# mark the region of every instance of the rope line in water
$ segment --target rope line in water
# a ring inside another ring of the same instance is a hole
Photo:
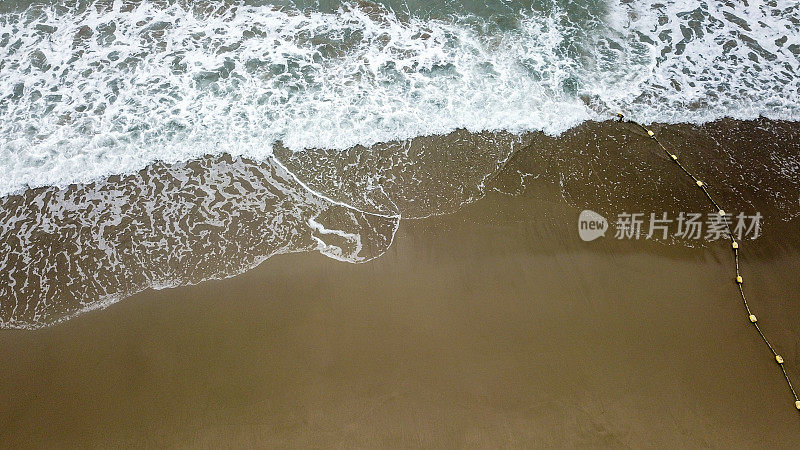
[[[771,352],[775,360],[779,366],[794,399],[796,409],[800,412],[800,399],[792,384],[784,366],[785,363],[783,357],[776,351],[759,326],[757,317],[752,312],[748,303],[742,287],[743,279],[740,272],[739,263],[739,244],[735,239],[731,228],[731,224],[729,220],[724,220],[727,214],[714,199],[709,192],[706,185],[689,171],[678,159],[677,155],[669,151],[660,141],[656,136],[654,132],[636,121],[626,120],[622,113],[618,113],[619,120],[633,123],[645,131],[648,135],[669,157],[684,173],[694,180],[696,185],[700,188],[707,199],[713,204],[726,226],[731,243],[731,247],[734,255],[735,271],[735,280],[743,304],[749,320],[759,334],[761,338]]]

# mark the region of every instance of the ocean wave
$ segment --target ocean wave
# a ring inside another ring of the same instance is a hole
[[[85,182],[112,174],[131,173],[155,161],[174,163],[220,152],[265,161],[278,143],[294,151],[315,148],[332,150],[446,133],[456,130],[560,133],[586,120],[602,120],[619,110],[643,122],[708,122],[722,117],[800,119],[800,7],[794,2],[777,0],[766,4],[713,1],[636,1],[597,3],[590,12],[571,2],[554,2],[546,8],[520,8],[502,28],[490,17],[458,14],[416,16],[395,14],[391,9],[368,3],[346,3],[331,12],[270,5],[231,5],[201,8],[154,1],[101,2],[78,8],[42,5],[0,15],[0,171],[0,195],[32,187]]]

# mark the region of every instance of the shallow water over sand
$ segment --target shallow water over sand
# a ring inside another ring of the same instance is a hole
[[[316,251],[341,262],[360,263],[382,256],[391,246],[400,221],[452,213],[494,191],[519,196],[532,181],[555,186],[568,203],[613,217],[622,212],[661,213],[704,212],[708,209],[695,190],[634,125],[590,122],[555,139],[538,132],[519,136],[503,133],[454,133],[341,151],[313,150],[298,153],[280,148],[265,162],[216,155],[180,164],[155,164],[133,175],[115,176],[95,183],[64,188],[42,188],[0,198],[0,323],[5,328],[33,328],[52,324],[89,310],[102,308],[148,288],[167,288],[234,276],[252,268],[275,254]],[[704,126],[659,126],[660,138],[705,178],[713,193],[732,211],[762,214],[764,227],[776,227],[799,214],[798,129],[791,123],[724,121]],[[697,246],[704,242],[670,238],[665,244]]]

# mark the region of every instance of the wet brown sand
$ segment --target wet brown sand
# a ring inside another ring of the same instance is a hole
[[[364,264],[344,264],[317,254],[278,255],[236,278],[162,291],[146,291],[104,310],[87,313],[67,322],[33,332],[8,330],[0,331],[0,442],[2,446],[155,446],[470,447],[795,447],[800,440],[800,420],[779,369],[747,320],[732,279],[731,254],[724,242],[698,248],[605,238],[586,244],[577,237],[578,207],[568,205],[552,182],[532,180],[521,196],[494,193],[450,215],[403,222],[387,254]],[[764,228],[765,236],[741,249],[747,293],[760,324],[787,361],[788,374],[800,382],[798,219]]]

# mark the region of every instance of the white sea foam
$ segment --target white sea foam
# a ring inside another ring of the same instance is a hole
[[[800,120],[800,6],[785,0],[745,5],[730,1],[633,1],[609,6],[604,16],[573,23],[569,13],[554,6],[548,13],[522,12],[515,27],[501,29],[480,18],[400,20],[393,13],[343,6],[337,13],[301,12],[267,6],[226,7],[207,12],[145,2],[129,8],[120,2],[79,12],[47,7],[0,15],[0,195],[30,186],[61,185],[139,169],[156,160],[175,162],[222,152],[263,160],[278,140],[294,151],[312,147],[333,149],[449,132],[455,129],[521,132],[539,130],[556,135],[588,119],[601,120],[619,109],[644,122],[705,122],[724,117]]]
[[[103,308],[148,288],[159,289],[195,284],[207,280],[231,277],[248,270],[274,255],[315,250],[335,260],[360,264],[380,256],[391,246],[401,218],[362,213],[351,207],[325,199],[302,185],[271,157],[264,165],[221,156],[187,164],[153,165],[119,183],[101,183],[64,189],[48,188],[29,193],[26,202],[7,198],[0,200],[0,328],[37,328],[57,323],[84,312]]]

